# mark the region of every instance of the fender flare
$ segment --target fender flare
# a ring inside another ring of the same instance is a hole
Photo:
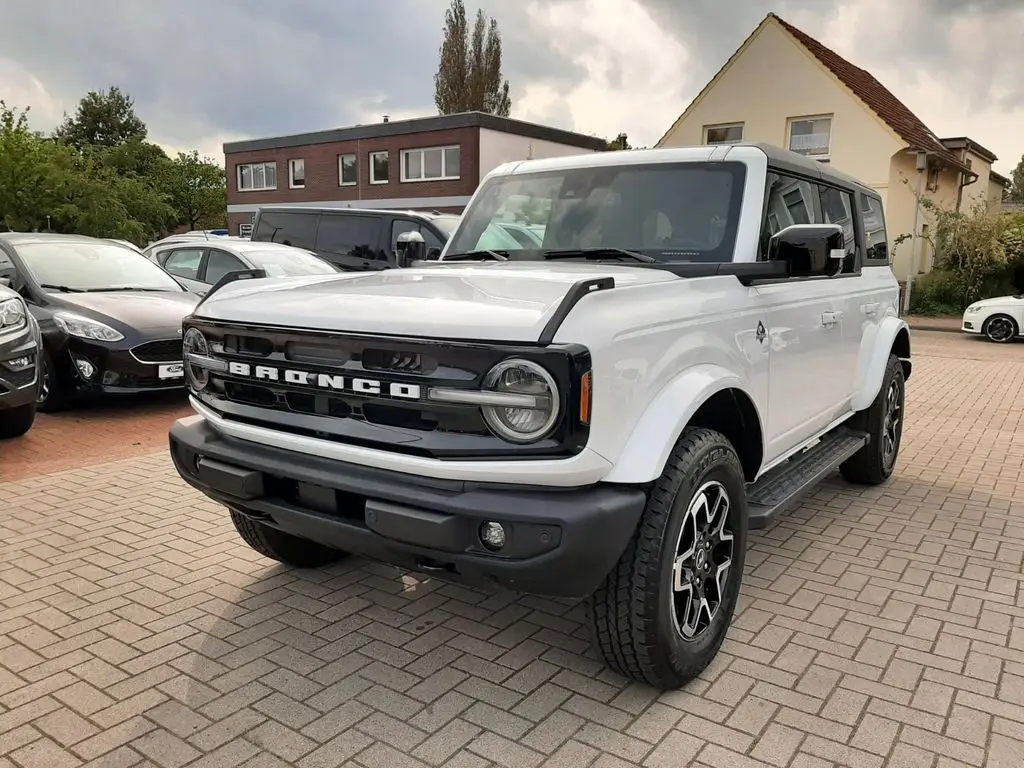
[[[860,348],[858,371],[858,385],[851,400],[852,411],[861,411],[869,407],[876,397],[881,388],[889,355],[895,351],[904,367],[905,378],[909,378],[911,366],[910,359],[910,326],[901,318],[891,315],[883,319],[875,331],[864,335]]]
[[[602,482],[636,484],[654,481],[660,476],[681,433],[700,408],[716,393],[735,388],[749,396],[742,378],[726,368],[715,364],[699,364],[683,371],[658,392],[635,425],[619,456]],[[763,425],[757,427],[763,431]]]

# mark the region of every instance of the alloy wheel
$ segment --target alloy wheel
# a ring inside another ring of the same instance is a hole
[[[1002,342],[1007,341],[1014,336],[1014,329],[1012,321],[1004,317],[995,317],[988,321],[985,332],[989,339],[996,342]]]
[[[40,384],[37,399],[37,405],[41,405],[45,403],[49,395],[51,386],[51,378],[49,368],[44,355],[40,361]]]
[[[889,386],[886,397],[885,414],[882,436],[883,459],[886,467],[890,467],[895,458],[899,438],[902,426],[902,405],[900,401],[900,387],[898,381],[892,381]]]
[[[733,559],[733,535],[728,526],[731,503],[726,489],[720,482],[710,481],[701,486],[692,498],[684,515],[676,548],[672,572],[672,615],[675,628],[685,640],[693,641],[706,632],[721,608]]]

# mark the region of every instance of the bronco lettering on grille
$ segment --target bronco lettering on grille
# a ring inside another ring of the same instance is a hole
[[[228,371],[230,375],[303,386],[307,386],[352,393],[357,395],[380,396],[384,395],[407,400],[419,400],[421,396],[421,386],[414,384],[393,382],[387,383],[374,379],[338,375],[291,369],[283,369],[271,366],[257,365],[232,361],[228,363]]]

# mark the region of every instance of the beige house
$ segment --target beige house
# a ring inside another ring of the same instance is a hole
[[[834,166],[877,190],[882,198],[889,241],[889,253],[897,276],[902,283],[911,269],[919,273],[930,269],[931,257],[927,239],[919,239],[916,254],[909,239],[894,247],[896,239],[914,230],[919,159],[921,164],[921,193],[943,207],[969,212],[974,205],[999,206],[1008,180],[990,169],[997,156],[967,137],[941,139],[869,73],[853,64],[770,12],[656,144],[660,147],[762,141],[784,147]],[[921,210],[921,232],[928,233],[935,223],[926,209]]]

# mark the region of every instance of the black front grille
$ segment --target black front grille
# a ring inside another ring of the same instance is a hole
[[[167,363],[182,362],[182,342],[181,338],[152,341],[135,346],[131,350],[132,355],[141,362],[148,363]]]
[[[210,375],[210,384],[198,395],[203,402],[226,416],[279,429],[326,439],[430,456],[541,455],[576,453],[585,444],[586,428],[575,421],[579,376],[589,368],[589,354],[579,348],[500,346],[455,342],[282,330],[274,328],[245,328],[224,324],[199,322],[195,324],[208,340],[210,356],[248,366]],[[487,372],[499,362],[512,356],[536,359],[554,375],[562,394],[564,423],[546,439],[528,446],[514,446],[492,435],[478,406],[433,402],[424,398],[430,387],[479,389]],[[306,374],[334,377],[332,381],[369,380],[380,385],[380,394],[359,394],[347,383],[341,389],[303,381]],[[390,395],[392,384],[420,386],[420,399]]]

